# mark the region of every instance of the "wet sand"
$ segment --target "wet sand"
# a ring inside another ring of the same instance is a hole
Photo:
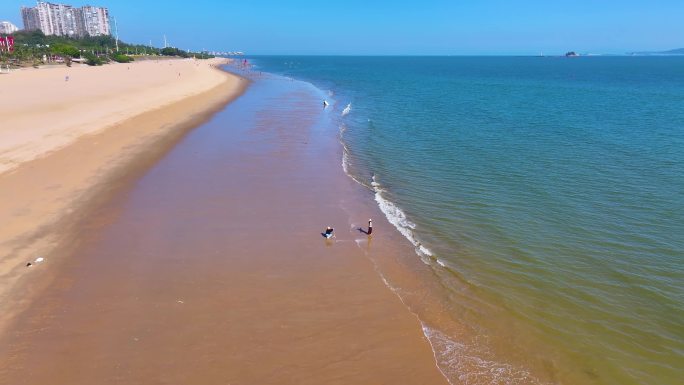
[[[61,263],[39,265],[33,272],[35,280],[49,281],[0,338],[0,383],[127,384],[343,384],[358,383],[447,384],[435,363],[434,355],[417,319],[383,281],[375,268],[373,256],[391,254],[387,238],[396,236],[384,220],[374,217],[375,231],[372,239],[355,229],[378,211],[369,207],[367,193],[345,176],[340,165],[341,154],[336,129],[320,105],[321,95],[306,84],[266,78],[253,84],[243,96],[191,133],[140,178],[118,185],[113,198],[98,202],[75,225],[79,235],[52,257]],[[327,242],[320,234],[327,224],[335,227],[336,238]]]

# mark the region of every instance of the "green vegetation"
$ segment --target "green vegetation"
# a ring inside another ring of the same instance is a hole
[[[134,61],[134,59],[133,57],[121,54],[113,54],[110,56],[111,60],[112,60],[119,63],[128,63]]]
[[[0,64],[6,65],[21,66],[31,65],[36,66],[48,63],[64,63],[69,67],[74,59],[82,60],[89,65],[102,65],[110,62],[127,63],[133,61],[135,56],[163,56],[192,57],[203,59],[214,57],[201,53],[193,53],[174,48],[159,48],[137,44],[130,44],[119,41],[117,50],[117,44],[113,36],[106,36],[75,38],[59,36],[46,36],[40,31],[20,31],[13,34],[15,41],[15,50],[12,54],[6,52],[0,53]]]
[[[160,50],[161,55],[166,56],[174,56],[185,57],[189,57],[188,53],[185,52],[176,48],[168,47]]]
[[[66,44],[55,44],[50,47],[53,54],[71,57],[72,58],[77,58],[81,55],[79,49],[73,46]]]
[[[104,64],[105,60],[101,57],[89,52],[85,52],[82,57],[86,60],[86,64],[90,65],[91,66],[99,66]]]

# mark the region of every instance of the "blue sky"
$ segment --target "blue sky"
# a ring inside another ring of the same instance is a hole
[[[240,50],[252,54],[415,54],[422,55],[535,54],[561,54],[569,50],[585,53],[619,53],[644,50],[661,50],[684,47],[684,0],[447,0],[395,1],[353,0],[340,1],[282,0],[196,0],[188,1],[74,0],[56,1],[77,6],[88,4],[106,6],[117,20],[121,39],[128,42],[162,44],[162,36],[166,34],[170,44],[183,49]],[[9,20],[21,27],[20,5],[34,6],[35,0],[1,0],[0,5],[0,20]]]

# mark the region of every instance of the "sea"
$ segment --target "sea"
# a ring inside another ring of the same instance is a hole
[[[344,156],[339,162],[349,176],[367,188],[388,220],[415,248],[415,258],[432,268],[431,284],[444,290],[442,309],[468,333],[445,330],[424,321],[424,330],[433,347],[438,364],[453,384],[681,384],[684,377],[684,57],[358,57],[336,56],[260,56],[245,58],[252,71],[274,74],[308,82],[320,89],[335,112]]]

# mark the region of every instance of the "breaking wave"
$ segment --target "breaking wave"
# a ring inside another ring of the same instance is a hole
[[[541,385],[543,384],[527,371],[506,363],[502,363],[483,358],[486,354],[477,351],[481,348],[455,341],[440,331],[422,324],[423,332],[430,343],[439,367],[448,379],[457,379],[459,384],[478,385],[513,385],[524,384]]]
[[[343,110],[341,116],[344,116],[348,115],[351,111],[352,106],[350,102]]]
[[[375,199],[379,207],[391,224],[406,238],[413,244],[418,255],[422,257],[432,257],[433,255],[432,251],[422,244],[416,236],[414,232],[416,224],[409,220],[403,210],[398,206],[388,199],[386,198],[387,192],[377,181],[376,176],[373,174],[371,186],[375,193]]]

